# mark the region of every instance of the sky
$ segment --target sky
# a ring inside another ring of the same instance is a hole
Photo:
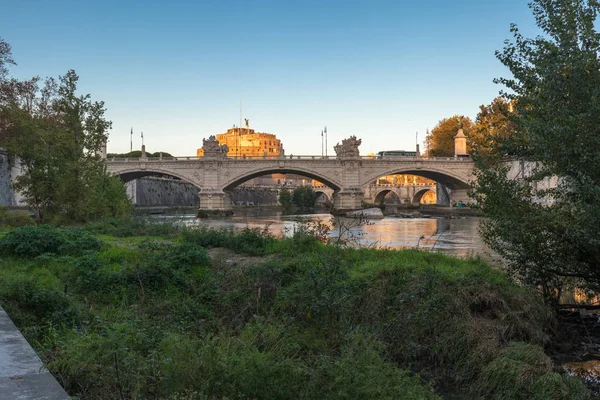
[[[11,45],[17,66],[11,69],[12,76],[23,79],[33,76],[59,76],[74,68],[80,77],[79,91],[105,103],[107,118],[112,121],[108,152],[129,152],[131,127],[133,131],[133,150],[141,148],[141,131],[148,152],[163,151],[178,156],[194,156],[203,139],[240,124],[240,102],[243,116],[257,132],[276,133],[288,155],[320,155],[322,151],[321,131],[327,126],[327,155],[334,155],[333,145],[352,135],[362,139],[361,154],[389,150],[414,150],[417,139],[422,144],[427,129],[432,129],[440,119],[459,114],[475,118],[481,104],[488,104],[503,88],[492,80],[510,74],[494,55],[510,37],[510,24],[515,22],[526,36],[538,34],[526,0],[431,0],[427,1],[377,0],[182,0],[160,1],[0,0],[0,36]]]

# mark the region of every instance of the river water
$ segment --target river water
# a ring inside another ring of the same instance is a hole
[[[440,218],[403,218],[388,217],[378,220],[369,220],[368,224],[352,227],[349,233],[343,237],[358,246],[374,246],[398,249],[407,248],[418,248],[426,250],[433,250],[462,257],[477,255],[488,256],[489,251],[480,238],[477,230],[480,218],[474,217],[461,217],[456,219]],[[333,227],[333,217],[329,214],[282,215],[281,211],[256,207],[235,210],[236,215],[228,218],[200,219],[191,214],[165,217],[163,218],[176,218],[186,225],[203,225],[217,228],[226,227],[232,227],[241,229],[247,227],[264,229],[265,227],[273,234],[278,236],[291,235],[302,222],[310,221],[323,223],[332,228],[329,235],[334,237],[339,236],[339,228]],[[341,225],[348,226],[352,220],[341,220]]]

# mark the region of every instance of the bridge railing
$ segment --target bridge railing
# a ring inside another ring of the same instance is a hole
[[[362,160],[383,161],[441,161],[462,162],[471,161],[470,157],[428,157],[404,156],[396,157],[386,156],[382,157],[378,156],[361,156],[358,158]],[[241,161],[256,160],[337,160],[337,156],[293,155],[288,155],[284,156],[273,157],[265,156],[227,156],[227,160]],[[196,161],[203,160],[203,157],[195,156],[179,156],[175,157],[152,157],[140,158],[122,158],[112,157],[106,158],[106,162],[138,162],[142,161],[151,163],[155,162],[174,161]]]

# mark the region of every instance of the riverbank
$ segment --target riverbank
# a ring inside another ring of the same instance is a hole
[[[259,229],[232,230],[188,229],[136,220],[90,224],[82,230],[30,227],[14,230],[0,238],[3,267],[0,271],[0,302],[70,395],[88,399],[139,398],[382,399],[498,398],[507,399],[528,398],[583,399],[588,397],[579,380],[554,372],[551,361],[542,351],[553,316],[536,293],[510,283],[505,276],[478,259],[461,260],[432,252],[353,249],[319,243],[318,225],[307,225],[289,238],[277,239]]]

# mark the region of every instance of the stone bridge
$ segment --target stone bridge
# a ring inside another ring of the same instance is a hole
[[[144,151],[141,158],[106,158],[107,171],[120,177],[125,182],[142,177],[152,175],[170,176],[189,182],[200,189],[200,211],[222,211],[231,209],[231,202],[228,191],[246,181],[253,178],[269,174],[296,174],[317,180],[333,190],[334,209],[343,210],[353,210],[361,208],[365,194],[370,195],[368,188],[378,177],[395,174],[411,174],[428,178],[440,183],[451,190],[451,202],[468,201],[467,192],[473,179],[473,162],[468,158],[462,157],[440,158],[404,157],[382,157],[360,156],[358,150],[361,140],[351,137],[335,147],[336,157],[308,156],[282,156],[277,158],[261,157],[227,157],[227,147],[219,145],[213,135],[208,140],[204,140],[204,157],[186,157],[152,158],[146,157]],[[374,199],[388,188],[369,196]]]

